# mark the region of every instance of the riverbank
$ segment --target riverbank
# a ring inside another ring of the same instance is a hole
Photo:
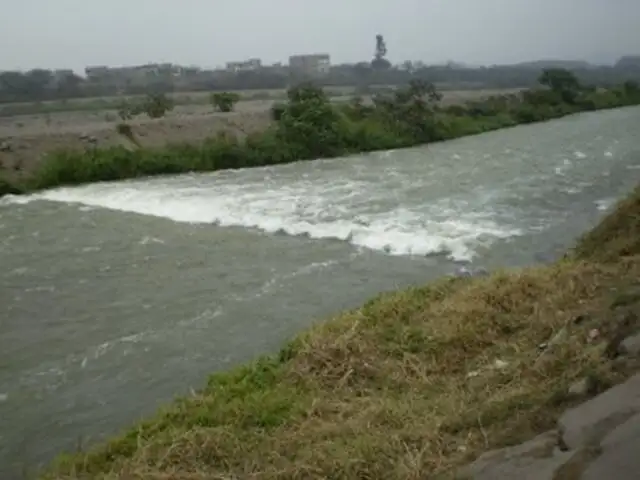
[[[611,349],[638,310],[640,298],[637,281],[640,269],[640,188],[636,190],[580,242],[574,250],[554,265],[498,273],[482,278],[447,278],[426,286],[382,295],[360,308],[338,316],[298,337],[278,353],[229,372],[212,376],[204,389],[173,403],[157,415],[91,452],[61,459],[44,478],[206,478],[255,476],[261,478],[331,477],[352,478],[431,478],[467,463],[483,451],[525,440],[552,427],[561,411],[615,383],[619,383],[631,373],[629,365],[612,360]],[[587,378],[588,389],[576,389]]]
[[[173,144],[160,148],[142,148],[135,126],[119,124],[118,129],[126,146],[98,148],[89,142],[83,151],[56,151],[29,170],[6,170],[0,174],[0,195],[15,192],[27,192],[60,186],[158,175],[273,165],[318,158],[328,158],[372,151],[396,149],[466,136],[521,124],[543,121],[580,112],[640,104],[640,90],[633,82],[604,90],[573,85],[553,85],[551,89],[525,91],[520,94],[503,95],[461,105],[441,106],[441,95],[428,84],[415,82],[406,88],[378,99],[371,105],[356,101],[340,105],[333,105],[323,91],[307,85],[290,90],[288,102],[272,108],[273,124],[261,132],[245,132],[237,125],[200,144]]]
[[[130,142],[116,131],[116,125],[120,120],[118,108],[123,99],[114,99],[100,109],[69,112],[44,113],[3,117],[0,111],[0,170],[5,169],[8,174],[14,175],[32,172],[47,154],[61,149],[83,151],[88,147],[103,149],[120,146],[131,146]],[[160,149],[168,144],[183,143],[198,145],[208,138],[215,137],[218,132],[225,131],[240,135],[263,132],[273,124],[269,109],[276,103],[286,99],[286,91],[280,91],[277,97],[253,100],[242,97],[232,112],[215,112],[209,101],[209,95],[201,95],[201,100],[207,100],[201,105],[183,105],[174,97],[175,107],[161,118],[149,118],[145,115],[138,116],[129,122],[135,132],[137,140],[143,148]],[[517,93],[522,89],[497,89],[493,90],[442,91],[441,106],[458,105],[466,102],[483,100],[491,96]],[[351,96],[334,97],[329,89],[326,94],[334,104],[347,102]],[[365,96],[363,100],[368,101],[371,96]]]

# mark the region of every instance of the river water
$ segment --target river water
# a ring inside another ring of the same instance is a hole
[[[179,394],[204,384],[206,375],[278,348],[285,340],[320,319],[363,302],[378,292],[420,283],[454,272],[464,262],[490,269],[548,261],[557,257],[640,180],[640,108],[577,115],[543,124],[524,126],[419,148],[273,167],[89,185],[0,200],[0,478],[13,478],[25,466],[47,461],[59,451],[90,443],[115,432]]]

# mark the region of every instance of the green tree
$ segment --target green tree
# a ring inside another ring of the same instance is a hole
[[[234,92],[219,92],[211,94],[210,98],[210,102],[213,106],[213,107],[221,112],[230,112],[234,110],[235,105],[240,99],[240,95]]]
[[[403,130],[409,132],[416,141],[426,142],[438,139],[436,132],[435,115],[434,111],[442,97],[433,84],[423,80],[410,80],[408,87],[395,92],[395,99],[393,103],[393,108],[398,124],[401,125]]]
[[[329,157],[343,153],[346,145],[347,123],[347,118],[335,109],[323,90],[309,82],[306,82],[288,90],[288,102],[280,113],[277,130],[277,134],[280,140],[290,146],[295,155],[302,159]]]
[[[162,118],[167,112],[171,111],[174,107],[173,101],[166,95],[162,93],[158,93],[156,94],[148,94],[141,106],[141,110],[151,118]]]
[[[634,97],[640,95],[640,86],[637,81],[628,80],[623,83],[623,90],[626,95]]]
[[[376,45],[375,49],[374,58],[371,63],[372,68],[376,70],[388,70],[391,66],[390,62],[385,58],[388,52],[385,41],[383,35],[379,34],[376,37]]]
[[[541,85],[549,87],[554,92],[560,95],[563,101],[570,104],[574,103],[581,89],[580,82],[574,74],[568,70],[559,68],[552,68],[550,69],[544,69],[538,80]]]

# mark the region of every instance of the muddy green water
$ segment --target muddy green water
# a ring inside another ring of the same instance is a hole
[[[0,199],[0,478],[16,478],[24,464],[34,466],[81,442],[90,444],[150,413],[161,403],[203,384],[208,374],[276,349],[288,338],[322,318],[361,303],[381,291],[417,284],[454,272],[464,261],[489,269],[553,260],[602,217],[615,200],[623,196],[640,180],[640,108],[633,108],[579,115],[543,124],[520,127],[425,147],[276,167],[93,185],[45,192],[34,196]]]

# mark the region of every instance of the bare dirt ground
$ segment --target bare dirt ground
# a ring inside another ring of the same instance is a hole
[[[6,170],[11,176],[30,171],[36,166],[47,153],[62,149],[85,149],[91,146],[89,138],[98,148],[119,145],[127,145],[127,141],[115,131],[119,118],[114,110],[95,110],[0,117],[0,169]],[[141,144],[148,147],[158,147],[170,143],[195,143],[224,130],[242,135],[263,130],[270,124],[270,108],[275,100],[247,100],[237,103],[235,113],[214,113],[210,105],[188,105],[178,106],[164,118],[158,119],[138,118],[130,122]],[[452,104],[481,99],[491,95],[512,93],[518,90],[453,90],[443,92],[443,104]],[[333,101],[345,101],[350,97],[336,97]]]

